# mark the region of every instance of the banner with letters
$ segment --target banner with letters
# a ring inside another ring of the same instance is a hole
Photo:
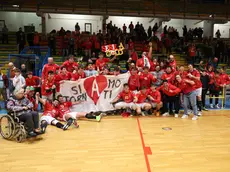
[[[121,92],[123,88],[123,84],[127,83],[130,75],[129,73],[125,73],[117,76],[111,75],[105,75],[92,76],[84,79],[80,79],[76,81],[64,81],[60,86],[60,92],[67,101],[73,101],[71,102],[79,101],[83,101],[82,103],[78,105],[74,105],[71,110],[71,111],[76,112],[85,112],[106,111],[112,110],[114,109],[110,102]]]

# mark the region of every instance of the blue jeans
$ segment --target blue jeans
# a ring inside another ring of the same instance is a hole
[[[189,108],[191,104],[194,115],[198,116],[196,115],[198,115],[197,102],[196,95],[196,91],[193,91],[187,94],[185,94],[183,95],[184,103],[184,114],[187,115],[188,115],[188,106]]]

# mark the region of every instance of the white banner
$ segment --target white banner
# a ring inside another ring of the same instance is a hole
[[[102,75],[89,77],[84,79],[80,79],[76,81],[64,81],[60,86],[60,93],[65,97],[67,101],[73,101],[71,102],[80,101],[84,101],[84,102],[78,105],[74,105],[71,111],[78,112],[84,112],[107,111],[112,110],[114,109],[110,102],[121,92],[123,88],[123,84],[127,83],[130,75],[129,73],[125,73],[117,76],[111,75],[105,75],[107,76]]]

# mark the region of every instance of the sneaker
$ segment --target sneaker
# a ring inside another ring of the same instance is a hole
[[[142,116],[145,116],[145,113],[143,111],[142,114],[141,112]]]
[[[207,110],[204,106],[202,110],[207,111],[208,111],[208,108]]]
[[[169,113],[167,112],[161,115],[164,117],[168,117],[169,115]]]
[[[214,109],[212,108],[214,108],[213,104],[210,104],[210,108]]]
[[[191,115],[193,112],[190,108],[187,113],[189,114],[187,115]]]
[[[220,109],[219,105],[217,104],[215,107],[218,109]]]
[[[180,116],[177,114],[175,114],[174,117],[177,118]]]
[[[65,125],[63,126],[63,130],[67,130],[72,124],[74,122],[73,119],[69,119]]]
[[[28,133],[28,137],[36,137],[38,135],[34,132],[32,131]]]
[[[198,116],[202,116],[202,112],[199,111],[198,114]]]
[[[102,115],[101,114],[97,116],[96,117],[96,121],[98,122],[102,121],[101,120]]]
[[[192,119],[193,120],[198,120],[198,116],[194,115]]]
[[[184,114],[181,118],[183,119],[187,119],[188,117],[189,116]]]

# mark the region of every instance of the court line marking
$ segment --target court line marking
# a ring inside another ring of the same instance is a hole
[[[137,118],[138,127],[140,135],[142,146],[144,154],[146,164],[147,170],[149,172],[151,172],[151,170],[149,162],[148,155],[152,155],[152,152],[150,147],[146,147],[144,141],[144,139],[142,131],[140,124],[139,118]]]

